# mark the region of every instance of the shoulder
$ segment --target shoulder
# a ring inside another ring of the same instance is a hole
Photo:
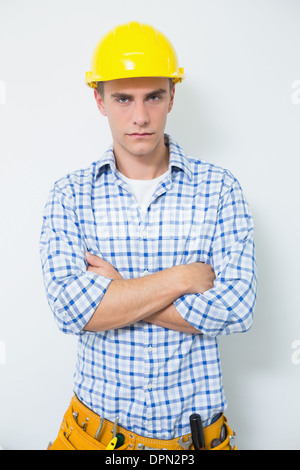
[[[201,159],[191,156],[187,156],[192,175],[194,185],[198,186],[204,184],[213,188],[219,188],[219,191],[223,194],[229,191],[233,188],[240,188],[239,182],[232,172],[228,169],[212,163],[206,160]]]
[[[95,161],[85,168],[78,169],[74,171],[68,173],[56,180],[53,185],[53,190],[61,192],[65,195],[71,197],[77,196],[76,194],[84,192],[87,187],[91,188],[94,185],[97,178],[98,168],[99,162]]]

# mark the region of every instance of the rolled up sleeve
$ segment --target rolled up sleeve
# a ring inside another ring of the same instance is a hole
[[[69,334],[79,334],[90,319],[105,293],[112,280],[98,275],[92,272],[86,271],[87,265],[85,258],[86,245],[74,207],[74,202],[71,196],[64,193],[56,183],[50,193],[44,209],[42,227],[40,239],[40,254],[45,288],[48,302],[60,331]]]
[[[212,240],[210,258],[210,263],[214,270],[216,277],[213,288],[201,294],[191,294],[180,297],[173,303],[183,318],[202,333],[210,337],[248,331],[252,325],[257,289],[257,268],[255,258],[255,249],[253,219],[247,202],[244,197],[239,183],[235,180],[230,189],[220,198],[214,235]]]

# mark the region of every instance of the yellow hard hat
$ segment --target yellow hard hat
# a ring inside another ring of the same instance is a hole
[[[185,77],[183,68],[178,67],[178,59],[174,48],[165,35],[156,29],[149,25],[136,22],[131,22],[117,26],[107,33],[99,42],[96,47],[92,57],[91,71],[86,72],[86,82],[89,87],[96,88],[98,81],[105,81],[124,78],[143,77],[165,77],[172,78],[175,83],[182,81]]]

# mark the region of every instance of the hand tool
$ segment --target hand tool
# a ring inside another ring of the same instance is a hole
[[[137,446],[137,450],[157,450],[155,451],[162,450],[169,450],[166,448],[160,448],[162,449],[147,446],[142,443],[138,443]]]
[[[189,450],[190,447],[192,443],[192,439],[191,436],[189,436],[187,441],[183,441],[183,437],[180,437],[179,441],[178,439],[178,443],[183,449],[188,450]]]
[[[216,438],[212,440],[211,443],[211,447],[212,449],[219,446],[222,443],[220,439]]]
[[[101,432],[103,425],[104,419],[102,416],[100,419],[100,423],[95,435],[95,439],[98,440],[100,432]]]
[[[116,437],[117,432],[117,428],[119,419],[119,417],[117,417],[114,422],[112,431],[111,431],[113,435],[113,438]]]
[[[88,424],[89,418],[87,417],[85,422],[82,422],[81,428],[82,428],[85,432]]]
[[[225,440],[227,436],[227,429],[225,424],[224,424],[221,430],[220,438],[221,442],[225,441]]]
[[[106,448],[106,450],[111,450],[115,449],[117,442],[117,437],[114,437],[114,439],[113,437]]]
[[[224,424],[221,429],[220,438],[216,438],[212,440],[211,444],[211,448],[214,448],[220,445],[221,445],[221,443],[225,441],[227,434],[227,432],[226,425]]]
[[[117,429],[119,418],[118,416],[115,420],[112,431],[113,436],[111,440],[108,445],[107,444],[106,450],[112,450],[116,448],[118,441],[117,433]]]
[[[117,440],[117,442],[115,447],[116,449],[120,447],[124,444],[125,438],[125,437],[122,433],[118,433],[116,434]]]
[[[233,435],[231,436],[230,434],[229,439],[229,444],[232,450],[234,450],[236,445],[236,434],[233,430]]]
[[[201,417],[199,414],[195,413],[191,415],[190,416],[190,424],[192,436],[192,440],[195,448],[195,450],[203,450],[205,447],[205,442],[203,428]]]

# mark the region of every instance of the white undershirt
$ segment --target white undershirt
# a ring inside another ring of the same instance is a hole
[[[139,204],[141,208],[144,215],[146,214],[149,204],[150,200],[156,189],[158,185],[165,177],[168,171],[156,178],[148,180],[137,180],[128,178],[122,174],[118,170],[117,172],[119,177],[125,181],[129,185]]]

